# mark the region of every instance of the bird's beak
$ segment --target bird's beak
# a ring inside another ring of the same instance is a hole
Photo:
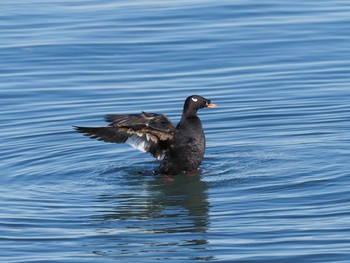
[[[208,108],[212,108],[217,107],[217,105],[212,103],[208,103],[207,106]]]

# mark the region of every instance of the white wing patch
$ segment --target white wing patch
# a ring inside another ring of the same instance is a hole
[[[136,135],[132,135],[125,141],[134,148],[138,150],[143,152],[147,152],[147,151],[150,147],[151,146],[151,142],[148,140],[147,140],[146,136],[144,136],[140,137]]]
[[[197,98],[192,97],[191,99],[195,102],[199,101],[198,100]]]
[[[156,137],[146,133],[146,134],[137,133],[132,135],[125,141],[125,142],[130,145],[134,148],[142,152],[148,152],[153,144],[157,144],[159,142],[158,141]],[[158,153],[154,155],[159,161],[162,159],[162,153]]]

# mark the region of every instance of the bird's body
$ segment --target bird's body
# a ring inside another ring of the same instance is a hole
[[[203,158],[205,149],[205,137],[200,119],[197,117],[193,117],[189,119],[182,119],[177,126],[174,136],[174,145],[170,148],[162,162],[159,169],[159,173],[164,174],[185,172],[190,173],[197,170]]]
[[[211,104],[209,100],[197,95],[194,95],[187,98],[185,102],[182,117],[176,128],[169,119],[165,115],[152,113],[130,114],[117,114],[107,115],[106,120],[111,123],[109,126],[99,127],[75,127],[77,131],[81,132],[85,135],[107,142],[118,143],[127,143],[139,150],[150,153],[159,160],[164,156],[157,171],[159,174],[175,175],[181,173],[191,173],[196,172],[203,159],[205,148],[205,137],[200,119],[197,115],[197,109],[208,107],[210,108],[215,106],[215,104]]]

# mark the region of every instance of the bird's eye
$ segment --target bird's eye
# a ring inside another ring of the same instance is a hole
[[[199,100],[196,98],[192,97],[192,99],[191,97],[192,101],[197,102]]]

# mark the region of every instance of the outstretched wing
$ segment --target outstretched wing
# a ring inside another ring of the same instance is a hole
[[[76,130],[91,138],[93,138],[107,142],[116,143],[127,143],[138,150],[151,153],[156,158],[160,160],[163,153],[169,149],[174,137],[175,127],[169,119],[165,115],[143,112],[140,114],[117,114],[107,115],[106,120],[111,123],[109,126],[101,127],[79,127],[75,126]]]

